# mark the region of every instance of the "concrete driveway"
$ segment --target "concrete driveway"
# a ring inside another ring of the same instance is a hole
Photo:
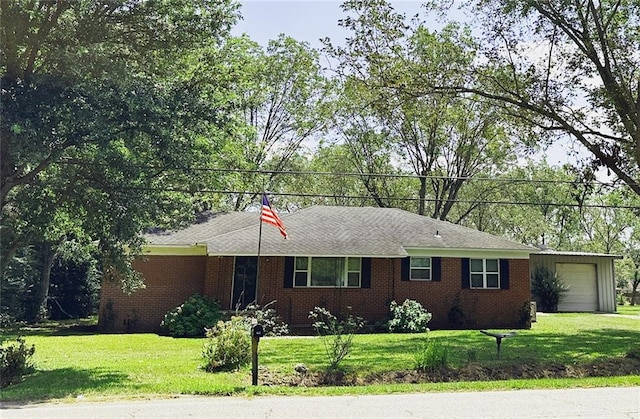
[[[262,396],[250,398],[232,397],[180,397],[173,399],[138,401],[100,402],[77,402],[66,404],[3,405],[0,411],[2,419],[25,418],[62,418],[66,419],[105,418],[340,418],[590,418],[597,419],[620,418],[640,418],[640,387],[621,388],[568,389],[564,390],[533,390],[441,393],[422,393],[372,396],[295,397]]]

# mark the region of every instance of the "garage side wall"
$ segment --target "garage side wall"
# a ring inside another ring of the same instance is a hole
[[[561,255],[539,254],[532,254],[530,257],[530,273],[534,272],[536,266],[541,265],[547,267],[551,272],[556,273],[556,265],[568,263],[579,264],[592,264],[596,266],[596,278],[598,301],[598,306],[597,310],[603,312],[616,312],[616,299],[614,273],[613,257],[593,256],[575,256]]]

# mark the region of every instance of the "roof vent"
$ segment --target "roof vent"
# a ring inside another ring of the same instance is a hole
[[[437,230],[434,236],[436,238],[441,238],[442,236],[440,235],[438,230]]]

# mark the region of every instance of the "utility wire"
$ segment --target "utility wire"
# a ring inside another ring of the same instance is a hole
[[[590,184],[613,187],[616,183],[605,182],[597,180],[586,182],[579,180],[560,180],[516,178],[490,178],[486,177],[464,176],[426,175],[420,175],[409,173],[374,173],[340,172],[302,171],[280,170],[250,169],[203,167],[192,167],[188,166],[182,167],[140,166],[138,168],[156,171],[170,171],[174,170],[196,172],[233,173],[274,175],[272,174],[302,176],[322,176],[345,177],[364,177],[387,178],[401,178],[443,180],[458,180],[471,181],[529,183],[569,184],[573,185],[578,184]],[[68,160],[60,160],[58,164],[88,166],[102,165],[98,163],[91,163]]]
[[[640,210],[640,206],[622,205],[592,204],[541,202],[513,201],[489,200],[474,200],[456,199],[451,201],[457,203],[484,205],[505,205],[528,206],[542,206],[559,207],[582,208],[623,209]],[[238,195],[259,195],[263,192],[250,191],[228,190],[202,189],[162,188],[123,187],[118,189],[163,192],[173,192],[184,193],[193,195],[198,193],[207,194]],[[306,193],[269,192],[269,195],[273,196],[307,198],[317,198],[359,200],[372,200],[373,198],[367,195],[346,195]],[[382,199],[390,201],[413,202],[419,202],[422,198],[414,197],[383,197]],[[438,199],[425,197],[424,202],[450,202],[446,199]]]

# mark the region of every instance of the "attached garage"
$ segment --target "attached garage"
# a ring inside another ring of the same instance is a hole
[[[552,273],[557,273],[569,288],[564,300],[558,305],[558,310],[564,312],[616,312],[616,300],[614,266],[614,260],[623,258],[617,255],[577,252],[562,252],[550,250],[545,250],[530,256],[530,272],[533,273],[536,267],[540,265],[547,267]]]
[[[556,263],[556,272],[569,289],[563,301],[558,304],[558,311],[575,312],[587,312],[598,311],[598,291],[596,269],[597,264],[573,263]]]

